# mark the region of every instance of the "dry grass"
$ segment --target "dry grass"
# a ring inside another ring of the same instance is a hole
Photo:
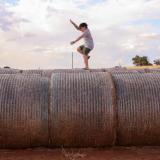
[[[75,151],[67,152],[63,147],[62,149],[62,154],[65,160],[78,160],[82,159],[86,157],[86,155],[79,152],[73,152]]]
[[[160,65],[156,65],[158,66],[132,66],[126,68],[128,69],[160,69]]]

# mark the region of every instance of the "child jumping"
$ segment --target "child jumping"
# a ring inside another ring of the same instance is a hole
[[[90,57],[89,54],[94,47],[94,44],[92,36],[89,29],[88,30],[88,25],[85,23],[81,23],[79,26],[75,24],[71,19],[70,21],[76,29],[84,33],[74,41],[71,42],[71,45],[75,44],[77,42],[83,38],[84,40],[84,45],[79,46],[77,49],[78,52],[83,55],[83,56],[85,67],[84,69],[87,70],[89,70],[89,66],[88,61]]]

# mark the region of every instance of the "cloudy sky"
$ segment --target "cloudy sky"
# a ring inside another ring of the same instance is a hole
[[[131,66],[132,62],[131,60],[136,54],[148,56],[151,62],[155,59],[160,57],[160,0],[0,0],[0,67],[9,66],[13,68],[20,68],[24,69],[31,68],[71,68],[71,53],[74,52],[74,65],[76,68],[83,67],[82,57],[76,53],[76,47],[84,42],[82,41],[73,46],[70,46],[70,41],[75,40],[81,33],[75,30],[72,26],[69,21],[70,18],[78,24],[81,22],[87,22],[94,38],[95,43],[95,47],[91,55],[90,64],[92,68],[98,68],[111,67],[117,65]]]

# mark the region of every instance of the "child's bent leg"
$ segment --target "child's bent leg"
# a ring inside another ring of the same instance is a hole
[[[77,52],[78,52],[82,55],[84,55],[83,50],[82,50],[79,48],[77,48]],[[88,59],[90,59],[90,57],[91,56],[87,55]]]
[[[77,48],[77,50],[80,54],[84,55],[83,56],[85,67],[87,70],[89,68],[88,61],[88,59],[91,57],[87,55],[86,52],[85,48],[82,47],[84,46],[81,46]]]
[[[87,69],[89,69],[88,59],[88,55],[83,55],[84,62],[86,70]]]
[[[77,52],[78,52],[83,55],[83,51],[79,48],[77,48]]]

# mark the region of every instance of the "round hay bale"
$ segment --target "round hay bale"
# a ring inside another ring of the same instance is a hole
[[[42,75],[42,77],[46,77],[50,79],[51,79],[51,77],[54,72],[54,70],[43,70]]]
[[[105,69],[91,69],[87,70],[81,69],[57,69],[53,70],[53,73],[83,73],[86,72],[84,73],[89,72],[105,72]]]
[[[35,76],[13,75],[0,75],[0,148],[8,148],[6,149],[15,148],[23,148],[34,147],[47,146],[48,142],[48,112],[49,90],[49,83],[47,79],[34,75]]]
[[[113,145],[115,141],[115,113],[114,98],[113,96],[114,92],[114,88],[112,80],[110,74],[106,73],[89,73],[58,73],[52,75],[51,84],[51,102],[49,114],[50,116],[50,130],[51,146],[56,147],[64,146],[65,147],[93,147]]]
[[[36,76],[41,77],[43,76],[39,74],[36,74],[32,73],[34,74],[21,73],[16,75],[19,75],[27,77],[38,77]],[[48,77],[44,77],[42,78],[46,78]]]
[[[117,74],[112,76],[116,85],[117,97],[118,119],[117,118],[118,123],[117,136],[117,144],[120,145],[160,145],[160,74]]]
[[[124,71],[120,70],[114,70],[110,71],[107,72],[110,72],[112,74],[138,74],[139,72],[135,70],[128,70]]]
[[[15,69],[0,69],[0,74],[14,74],[21,73],[21,70]]]
[[[135,71],[131,71],[127,70],[129,71],[113,71],[109,72],[113,75],[116,74],[141,74],[139,72],[134,70]]]
[[[104,71],[111,73],[112,74],[126,74],[133,73],[137,73],[139,72],[135,70],[131,70],[124,68],[109,68]]]
[[[23,72],[21,73],[26,74],[37,74],[42,75],[43,70],[37,69],[39,70],[23,70]]]
[[[149,71],[147,72],[152,73],[160,73],[160,69],[149,69]]]
[[[92,69],[88,70],[80,69],[57,69],[53,70],[43,70],[42,75],[44,77],[46,77],[50,79],[53,73],[85,73],[88,72],[86,73],[91,72],[105,72],[105,69]]]
[[[109,71],[126,71],[128,69],[126,68],[118,67],[115,67],[111,68],[107,68],[104,70]]]
[[[147,70],[145,69],[137,69],[135,70],[139,73],[147,73]]]
[[[52,72],[55,73],[77,73],[88,72],[86,70],[80,69],[56,69]]]

